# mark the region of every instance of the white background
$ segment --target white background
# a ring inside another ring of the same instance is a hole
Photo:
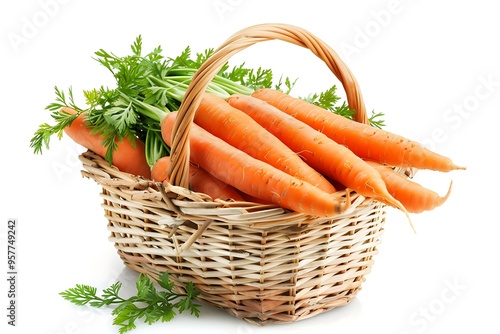
[[[100,47],[124,55],[137,35],[142,34],[147,51],[160,44],[166,56],[175,56],[189,44],[196,53],[218,45],[239,29],[258,23],[290,23],[307,29],[325,41],[341,54],[360,83],[367,109],[386,113],[387,129],[420,141],[467,167],[467,171],[447,173],[419,173],[416,180],[443,194],[450,180],[454,180],[454,192],[445,205],[431,212],[412,216],[418,232],[412,233],[403,214],[391,210],[373,269],[358,296],[351,304],[310,319],[287,325],[254,327],[211,307],[203,306],[200,319],[185,314],[166,324],[140,325],[135,333],[160,333],[191,329],[206,333],[302,333],[306,331],[348,333],[448,333],[455,332],[497,333],[500,292],[497,273],[500,224],[496,191],[499,185],[497,164],[493,160],[498,154],[499,133],[500,79],[498,36],[500,21],[494,2],[487,0],[461,1],[400,0],[352,1],[229,0],[169,1],[26,0],[2,2],[0,10],[1,33],[2,153],[1,174],[2,180],[0,268],[6,273],[6,224],[9,217],[18,219],[18,305],[16,327],[7,326],[7,281],[2,278],[0,286],[1,332],[54,334],[69,333],[117,333],[108,309],[97,310],[74,306],[60,297],[59,292],[78,283],[89,284],[102,289],[119,279],[125,283],[124,292],[131,292],[137,275],[124,267],[110,242],[100,203],[99,188],[91,181],[81,177],[77,154],[83,150],[64,137],[62,141],[53,140],[50,151],[35,156],[29,147],[29,140],[40,123],[52,121],[44,107],[54,100],[53,86],[67,89],[71,85],[79,101],[82,90],[113,83],[109,73],[91,58]],[[235,56],[234,62],[273,68],[276,73],[299,78],[296,93],[319,91],[337,81],[312,54],[282,44],[269,42],[258,45]]]

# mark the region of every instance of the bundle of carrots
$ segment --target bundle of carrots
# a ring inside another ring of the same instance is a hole
[[[455,165],[449,158],[431,151],[416,142],[373,126],[356,122],[311,102],[270,87],[251,89],[242,86],[240,91],[206,92],[195,114],[189,135],[190,161],[189,181],[191,189],[209,195],[214,199],[273,203],[290,210],[320,217],[336,216],[350,206],[349,199],[341,196],[339,190],[348,189],[399,209],[407,214],[431,210],[443,204],[449,196],[451,187],[444,197],[397,173],[394,168],[412,168],[446,172],[465,168]],[[66,103],[56,112],[59,125],[54,127],[43,125],[32,140],[32,146],[40,152],[43,141],[47,144],[49,135],[63,131],[79,144],[107,158],[112,150],[112,163],[121,170],[159,182],[169,182],[168,168],[169,162],[168,151],[174,137],[173,128],[177,112],[166,109],[165,101],[181,101],[184,92],[164,78],[136,81],[133,92],[127,89],[131,83],[122,83],[117,79],[126,77],[114,72],[119,86],[115,91],[101,90],[98,100],[102,109],[97,109],[97,104],[86,110]],[[135,43],[135,58],[112,58],[116,62],[126,62],[127,68],[152,65],[152,56],[145,63],[139,55],[140,49]],[[137,86],[145,83],[155,83],[155,87],[147,86],[141,91]],[[154,76],[153,71],[141,70],[136,72]],[[108,58],[101,59],[100,63],[110,62],[109,55],[104,53]],[[152,146],[147,138],[159,138]],[[59,93],[59,101],[64,103],[64,97]],[[110,69],[120,68],[114,62]],[[139,136],[149,130],[148,137]],[[144,126],[138,121],[145,120]]]
[[[329,216],[340,212],[350,204],[342,202],[334,193],[341,187],[350,189],[365,197],[371,197],[404,211],[413,213],[431,210],[444,203],[450,192],[444,198],[395,172],[394,167],[410,167],[446,172],[463,168],[456,165],[448,158],[431,151],[415,142],[392,133],[350,120],[307,102],[273,89],[261,89],[254,92],[252,96],[234,95],[225,100],[213,95],[206,94],[197,110],[190,138],[191,162],[207,171],[218,179],[244,193],[265,201],[276,203],[284,207],[318,216]],[[171,145],[172,129],[176,114],[172,112],[166,116],[162,123],[162,132],[164,140]]]

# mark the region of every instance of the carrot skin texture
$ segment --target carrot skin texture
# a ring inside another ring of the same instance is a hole
[[[249,202],[257,203],[267,205],[274,204],[270,201],[266,201],[260,198],[256,198],[256,197],[250,195],[243,192],[240,192],[240,195],[243,197],[244,201]]]
[[[190,167],[190,181],[193,191],[204,193],[209,195],[214,199],[229,200],[240,201],[244,201],[244,198],[237,192],[235,188],[219,180],[201,168],[195,166],[191,164]]]
[[[307,163],[323,174],[338,181],[347,187],[366,197],[380,197],[393,201],[377,171],[347,148],[338,144],[323,134],[313,129],[308,125],[281,111],[266,102],[250,96],[234,95],[227,99],[228,103],[241,110],[254,119],[266,129],[280,139],[289,147],[300,154]]]
[[[120,171],[143,177],[148,179],[151,178],[151,172],[145,156],[145,144],[137,138],[133,146],[127,138],[121,141],[116,139],[117,148],[113,153],[113,165],[117,167]],[[84,114],[80,114],[70,125],[64,129],[64,132],[78,144],[94,152],[104,158],[106,154],[106,147],[102,145],[103,139],[99,134],[92,134],[91,129],[87,124]],[[65,107],[61,110],[73,115],[78,112],[71,108]]]
[[[337,196],[325,192],[304,181],[299,180],[273,167],[266,163],[256,159],[237,149],[193,123],[189,132],[190,152],[190,161],[204,169],[218,179],[250,195],[276,204],[286,209],[319,217],[329,217],[334,216],[343,210],[345,206]],[[164,119],[161,126],[163,139],[170,146],[173,126],[177,112],[171,112]]]
[[[399,135],[364,124],[353,121],[303,100],[291,96],[273,89],[261,89],[254,91],[253,96],[269,103],[286,113],[298,119],[331,138],[338,143],[346,146],[360,157],[393,166],[402,167],[411,167],[421,169],[427,169],[444,172],[466,168],[455,165],[450,158],[443,156],[428,149],[419,143],[408,139]]]
[[[194,118],[194,122],[217,137],[257,159],[265,162],[289,174],[307,182],[327,192],[332,193],[336,191],[335,187],[329,182],[318,172],[308,165],[293,151],[277,138],[266,130],[246,114],[228,104],[225,100],[212,94],[204,94],[204,96],[197,110]]]
[[[243,197],[232,187],[217,179],[201,168],[191,164],[189,171],[189,181],[192,191],[199,192],[209,195],[213,199],[244,201]],[[167,171],[168,166],[170,163],[170,156],[165,156],[156,161],[151,170],[152,179],[157,182],[169,182]]]
[[[383,165],[379,163],[371,161],[366,161],[371,165],[379,172],[387,186],[388,191],[397,199],[401,202],[410,213],[419,213],[432,210],[444,204],[450,195],[452,187],[452,183],[451,182],[447,193],[445,196],[441,196],[437,193],[397,173],[389,166]]]

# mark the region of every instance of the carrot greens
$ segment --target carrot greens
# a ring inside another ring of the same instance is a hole
[[[50,139],[54,134],[61,138],[63,129],[68,126],[80,113],[84,113],[93,133],[99,133],[103,138],[103,145],[107,147],[105,159],[112,164],[117,140],[138,138],[146,144],[145,152],[148,165],[152,167],[158,158],[169,154],[169,148],[161,138],[160,123],[167,113],[178,110],[190,81],[198,69],[213,53],[214,49],[207,49],[203,52],[193,55],[190,46],[186,47],[177,57],[171,58],[163,56],[163,49],[159,46],[144,54],[142,37],[138,36],[131,45],[131,54],[124,56],[118,56],[103,49],[98,50],[93,56],[96,61],[111,72],[116,82],[116,87],[112,88],[102,86],[83,92],[87,107],[78,107],[74,101],[72,88],[66,93],[55,86],[56,101],[46,106],[56,124],[52,125],[45,123],[40,126],[31,140],[31,146],[36,153],[41,153],[43,148],[49,148]],[[296,81],[286,77],[280,77],[276,83],[272,70],[262,68],[252,69],[243,64],[232,67],[227,62],[207,87],[207,91],[224,99],[234,94],[250,95],[259,88],[271,88],[289,93],[292,89]],[[345,104],[337,105],[339,99],[333,86],[324,92],[304,98],[319,106],[350,118],[353,114]],[[77,115],[68,115],[60,111],[61,107],[70,107],[78,111]]]

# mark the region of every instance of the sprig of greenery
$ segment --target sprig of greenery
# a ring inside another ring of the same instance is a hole
[[[145,275],[141,273],[136,283],[137,295],[128,298],[124,298],[119,295],[120,290],[122,286],[122,282],[117,282],[102,291],[101,296],[97,295],[97,289],[91,286],[79,284],[60,293],[63,298],[76,305],[88,305],[99,308],[117,303],[117,307],[111,312],[114,316],[113,324],[119,326],[119,332],[124,333],[136,328],[136,321],[144,318],[144,322],[150,325],[157,322],[167,322],[173,319],[177,315],[189,310],[193,316],[199,317],[199,307],[201,306],[194,301],[199,293],[192,283],[185,284],[186,295],[179,294],[173,291],[174,284],[169,278],[167,273],[160,274],[158,282],[159,286],[165,290],[160,291],[156,288],[152,280]]]
[[[63,130],[68,126],[78,117],[82,110],[77,107],[74,101],[72,88],[70,86],[67,96],[63,90],[59,90],[56,86],[55,89],[56,100],[45,108],[51,112],[51,117],[55,120],[56,124],[52,125],[44,123],[39,126],[30,142],[30,147],[33,147],[35,153],[41,153],[44,146],[49,149],[50,139],[55,134],[60,140],[63,135]],[[67,106],[77,110],[77,114],[70,114],[60,109]]]

